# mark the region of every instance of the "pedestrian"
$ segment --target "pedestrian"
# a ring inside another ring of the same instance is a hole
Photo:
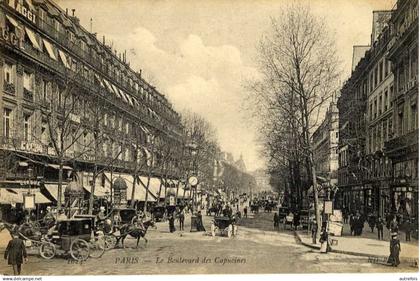
[[[370,229],[371,227],[371,231],[373,234],[375,226],[376,222],[375,216],[373,214],[369,214],[368,217],[368,222]]]
[[[179,224],[179,228],[182,232],[184,229],[185,213],[185,212],[184,208],[181,208],[178,214]]]
[[[169,224],[169,231],[172,233],[176,231],[174,223],[175,218],[174,220],[174,217],[172,212],[169,216],[168,220]]]
[[[399,241],[398,237],[398,233],[394,232],[392,234],[391,232],[390,247],[390,255],[388,259],[388,263],[391,263],[391,265],[397,267],[400,263],[399,257],[401,249],[400,241]]]
[[[328,252],[330,249],[328,235],[328,231],[327,233],[326,227],[322,227],[321,232],[320,239],[319,241],[321,244],[320,252],[323,253],[328,253]]]
[[[318,228],[316,220],[314,219],[312,223],[311,231],[312,241],[313,244],[316,244],[316,240]]]
[[[359,215],[357,223],[357,235],[360,236],[361,236],[363,231],[365,220],[365,219],[364,215]]]
[[[343,217],[344,223],[347,224],[348,222],[348,214],[346,210],[344,210]]]
[[[354,214],[350,214],[350,219],[349,223],[350,227],[351,236],[355,235],[355,218]]]
[[[274,214],[273,223],[274,221],[274,228],[277,229],[279,228],[279,217],[276,211]]]
[[[404,227],[406,237],[406,241],[411,241],[411,232],[412,228],[411,223],[409,218],[407,218],[405,222]]]
[[[246,205],[244,208],[244,217],[247,218],[247,210],[248,210]]]
[[[296,212],[293,217],[293,222],[294,228],[296,231],[300,223],[300,216],[298,212]]]
[[[23,264],[23,260],[28,261],[25,246],[23,242],[19,237],[19,233],[12,233],[13,239],[9,241],[6,250],[4,254],[4,259],[7,259],[9,265],[12,265],[14,275],[20,275],[21,273],[21,265]]]
[[[396,216],[395,215],[390,223],[390,232],[393,233],[398,233],[399,229],[399,228]]]
[[[379,215],[377,220],[376,225],[378,232],[378,240],[383,240],[383,230],[384,222],[383,218]]]
[[[202,216],[201,211],[198,211],[197,214],[197,231],[204,231],[204,232],[206,231],[203,224]]]
[[[391,226],[391,222],[393,219],[393,215],[390,213],[386,213],[385,217],[386,219],[386,226],[389,231],[391,229],[390,224]]]

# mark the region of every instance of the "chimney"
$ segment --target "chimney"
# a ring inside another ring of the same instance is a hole
[[[103,34],[103,45],[105,45],[105,36]]]
[[[72,15],[74,18],[75,14],[75,9],[72,9]]]
[[[140,68],[139,73],[140,79],[142,76],[142,68],[141,70]]]
[[[68,16],[68,8],[66,8],[66,16]]]

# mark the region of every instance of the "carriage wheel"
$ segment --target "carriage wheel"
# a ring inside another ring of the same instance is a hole
[[[39,250],[40,256],[45,259],[51,259],[55,256],[56,252],[56,248],[54,244],[50,242],[43,242],[40,247]]]
[[[215,237],[216,233],[216,227],[214,223],[212,223],[211,226],[211,233],[212,237]]]
[[[90,247],[88,243],[84,240],[80,239],[73,240],[70,246],[70,253],[73,259],[80,261],[85,261],[89,257]]]
[[[227,229],[227,237],[230,237],[228,238],[232,237],[233,232],[233,228],[232,224],[230,224]]]
[[[105,235],[104,237],[105,245],[105,249],[106,251],[115,248],[116,242],[117,244],[117,239],[114,235],[110,234],[111,235]]]
[[[89,242],[89,257],[96,258],[101,258],[105,251],[105,244],[106,246],[105,237],[103,236],[98,236],[100,237],[96,237],[90,241]]]

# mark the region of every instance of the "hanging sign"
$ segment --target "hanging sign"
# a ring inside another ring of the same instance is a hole
[[[24,209],[34,209],[36,208],[35,203],[35,194],[23,194],[23,201]]]

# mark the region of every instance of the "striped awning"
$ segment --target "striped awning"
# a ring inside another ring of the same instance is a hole
[[[48,184],[44,184],[45,187],[51,196],[57,201],[58,197],[58,183],[50,183]],[[62,191],[61,189],[62,197],[60,198],[64,199],[64,194],[65,188],[67,185],[68,184],[63,182],[62,185]]]
[[[24,194],[34,194],[35,196],[35,204],[43,204],[50,203],[52,202],[41,193],[39,188],[34,189],[22,188],[0,188],[0,203],[3,204],[10,204],[23,203]]]
[[[43,42],[49,56],[53,59],[57,61],[58,60],[56,56],[52,45],[47,40],[43,39]]]
[[[40,46],[36,38],[36,36],[34,32],[32,30],[27,27],[25,27],[26,34],[27,34],[34,48],[39,49],[37,50],[42,51]]]

